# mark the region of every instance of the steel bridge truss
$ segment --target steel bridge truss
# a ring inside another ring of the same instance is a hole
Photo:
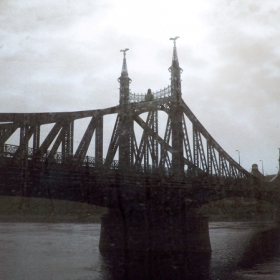
[[[164,95],[158,98],[126,104],[125,108],[121,106],[117,106],[101,110],[97,110],[63,113],[37,113],[25,114],[17,113],[13,114],[5,113],[0,114],[0,157],[8,157],[16,160],[25,159],[39,161],[47,160],[59,163],[82,165],[87,165],[97,168],[116,169],[134,172],[158,173],[172,176],[172,153],[179,153],[172,145],[172,116],[171,111],[172,96]],[[185,176],[196,176],[204,174],[238,178],[250,177],[250,174],[227,154],[205,129],[181,98],[180,106],[182,121],[182,132],[183,160]],[[74,121],[90,117],[91,119],[75,151],[74,150]],[[103,139],[106,126],[104,115],[117,114],[109,146],[106,151]],[[167,113],[167,120],[165,126],[165,132],[163,138],[159,134],[159,110]],[[52,128],[44,139],[42,139],[41,127],[46,124],[53,124]],[[18,145],[8,145],[7,140],[17,137]],[[139,136],[134,130],[135,123],[139,125],[142,130]],[[91,152],[89,148],[92,142],[95,150]],[[144,112],[147,116],[145,121],[142,116]],[[93,157],[88,156],[90,152],[94,153]]]

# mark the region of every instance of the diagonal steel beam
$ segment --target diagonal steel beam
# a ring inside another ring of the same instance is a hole
[[[62,141],[65,136],[65,133],[66,129],[67,128],[63,127],[62,128],[59,133],[59,134],[54,143],[48,155],[49,158],[53,158],[54,156],[57,152],[60,145]]]
[[[18,123],[13,123],[9,124],[1,124],[0,129],[0,143],[4,145],[5,143],[11,136],[20,126],[20,124]]]
[[[248,171],[243,168],[225,152],[222,148],[214,139],[208,132],[185,103],[182,98],[181,101],[181,105],[184,113],[193,124],[193,126],[195,126],[197,131],[202,134],[207,141],[211,141],[212,145],[218,152],[223,158],[223,162],[224,160],[226,161],[237,169],[242,175],[243,173],[245,177],[252,177],[252,176]],[[196,165],[196,159],[194,154],[194,162]],[[194,137],[196,137],[195,134]]]
[[[192,157],[190,145],[188,135],[185,119],[183,114],[182,120],[184,121],[182,121],[183,127],[184,144],[184,146],[187,159],[191,162],[193,162]]]
[[[115,124],[113,132],[109,146],[107,153],[107,155],[105,161],[105,166],[109,167],[112,163],[116,153],[119,143],[119,135],[121,132],[120,117],[119,113],[118,115]]]
[[[61,129],[62,129],[63,125],[62,123],[58,122],[59,123],[55,123],[55,124],[43,142],[38,150],[36,151],[35,156],[41,158],[46,154],[49,147]]]
[[[84,160],[88,149],[94,132],[96,128],[97,122],[95,117],[92,117],[92,118],[86,130],[80,143],[75,153],[74,158],[79,162],[83,162]]]

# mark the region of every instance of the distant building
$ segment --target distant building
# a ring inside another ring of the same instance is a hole
[[[252,167],[251,174],[260,179],[264,180],[264,178],[265,176],[259,171],[258,166],[257,164],[253,164]]]
[[[252,167],[251,174],[258,178],[263,180],[267,182],[280,181],[279,171],[277,174],[267,175],[264,176],[258,169],[258,165],[257,164],[253,164]]]

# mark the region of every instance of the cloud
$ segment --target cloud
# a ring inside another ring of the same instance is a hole
[[[155,1],[91,1],[87,0],[79,1],[15,1],[8,0],[0,2],[0,91],[1,111],[35,112],[48,111],[66,111],[105,108],[118,104],[118,78],[121,70],[122,56],[119,50],[126,47],[130,49],[127,55],[128,71],[132,80],[131,87],[132,92],[145,93],[149,87],[156,91],[170,84],[168,68],[171,64],[172,46],[169,37],[180,35],[177,46],[182,73],[182,87],[184,100],[205,127],[232,157],[236,156],[236,149],[241,150],[241,158],[247,170],[255,160],[263,159],[272,174],[275,170],[275,157],[279,144],[279,113],[280,99],[279,95],[280,37],[280,4],[273,0],[263,1],[243,0]]]
[[[275,165],[277,165],[277,155],[279,143],[279,131],[280,117],[279,113],[280,103],[279,90],[280,76],[279,65],[280,57],[279,48],[280,38],[279,34],[280,16],[279,4],[274,1],[266,1],[265,3],[258,1],[212,1],[216,3],[206,19],[211,27],[211,33],[207,41],[209,53],[208,65],[205,71],[205,76],[200,78],[205,83],[201,86],[197,103],[191,100],[200,120],[226,150],[234,157],[236,148],[242,150],[243,162],[249,170],[252,159],[258,163],[258,159],[263,159],[269,172],[275,172]],[[190,99],[194,98],[193,94]]]

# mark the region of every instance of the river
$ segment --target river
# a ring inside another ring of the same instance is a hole
[[[280,279],[280,229],[273,228],[273,224],[269,222],[209,222],[212,253],[208,255],[184,255],[160,256],[148,254],[142,255],[121,255],[117,254],[101,255],[98,249],[100,230],[100,224],[40,223],[0,223],[0,280],[30,280],[34,279],[38,280],[63,279],[71,280],[106,279],[212,279]]]

